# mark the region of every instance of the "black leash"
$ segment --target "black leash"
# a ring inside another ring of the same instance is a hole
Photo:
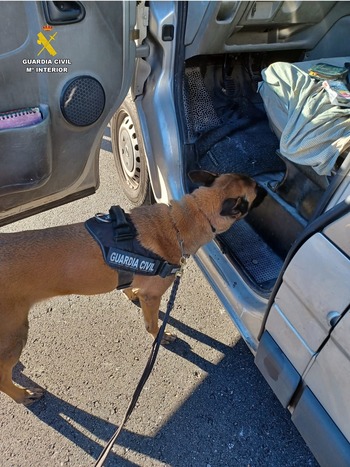
[[[157,336],[152,345],[151,352],[140,380],[134,392],[133,396],[122,421],[120,425],[108,442],[97,460],[95,467],[103,467],[103,464],[124,426],[131,414],[137,402],[143,388],[154,366],[165,329],[170,313],[174,305],[175,300],[184,265],[185,265],[186,260],[183,256],[181,259],[181,269],[176,273],[176,277],[173,285],[165,314],[162,325],[159,330]]]

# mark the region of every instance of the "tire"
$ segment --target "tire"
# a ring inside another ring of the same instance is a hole
[[[147,204],[152,204],[154,200],[149,178],[146,157],[143,140],[136,108],[134,103],[128,95],[122,104],[114,115],[111,122],[111,132],[112,148],[115,160],[117,172],[123,191],[127,197],[134,206],[139,206]]]

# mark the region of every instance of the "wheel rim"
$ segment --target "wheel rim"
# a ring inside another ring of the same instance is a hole
[[[124,174],[125,180],[129,187],[136,191],[139,187],[140,182],[141,162],[138,140],[133,122],[129,115],[125,115],[119,128],[118,141],[118,146],[121,165]]]

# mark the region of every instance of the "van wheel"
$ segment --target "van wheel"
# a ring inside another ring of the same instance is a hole
[[[115,160],[117,171],[122,188],[125,194],[132,204],[136,206],[140,206],[146,204],[151,204],[154,200],[152,190],[150,184],[144,145],[136,108],[134,103],[128,95],[111,120],[111,132],[112,148]]]

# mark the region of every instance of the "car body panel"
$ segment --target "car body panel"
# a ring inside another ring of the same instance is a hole
[[[259,341],[258,338],[266,311],[268,300],[260,295],[251,291],[248,284],[242,278],[239,272],[228,258],[224,255],[217,243],[213,242],[201,248],[195,256],[195,260],[229,314],[231,318],[240,331],[243,338],[253,353],[257,350]]]
[[[350,260],[340,252],[338,248],[328,241],[322,234],[318,233],[309,239],[298,251],[289,265],[283,277],[283,282],[277,293],[273,307],[269,314],[266,325],[268,331],[294,365],[300,374],[304,373],[312,357],[319,349],[327,337],[332,327],[332,320],[336,314],[341,315],[348,306],[350,299],[349,285],[350,281]]]
[[[304,377],[305,383],[319,401],[350,443],[350,426],[349,422],[350,418],[349,390],[350,380],[350,345],[349,341],[350,325],[350,314],[348,311],[335,327],[326,343],[314,360]],[[334,389],[335,383],[337,388],[336,395]]]
[[[325,228],[324,233],[328,238],[342,250],[344,254],[350,257],[350,244],[349,240],[350,236],[350,215],[346,215],[341,218],[337,221],[331,224]]]
[[[42,118],[37,124],[0,130],[2,175],[0,179],[0,222],[4,223],[42,209],[51,204],[58,204],[94,191],[98,185],[98,157],[100,142],[103,132],[115,109],[123,100],[129,88],[134,68],[135,45],[132,35],[135,19],[135,2],[79,2],[82,16],[72,11],[67,13],[78,17],[72,22],[51,2],[0,2],[0,50],[1,80],[0,113],[30,108],[40,108]],[[54,24],[50,24],[50,19],[45,12],[45,7],[52,7],[60,20]]]
[[[151,182],[155,199],[159,202],[167,203],[171,199],[178,199],[185,193],[182,179],[181,140],[178,128],[173,91],[174,83],[174,68],[175,54],[174,41],[162,41],[162,32],[164,25],[177,27],[177,14],[180,7],[177,2],[150,2],[149,36],[153,39],[150,42],[150,58],[146,60],[152,70],[143,91],[142,98],[135,100],[141,126],[143,131]],[[150,126],[145,115],[157,115]],[[160,57],[156,62],[153,57]]]

